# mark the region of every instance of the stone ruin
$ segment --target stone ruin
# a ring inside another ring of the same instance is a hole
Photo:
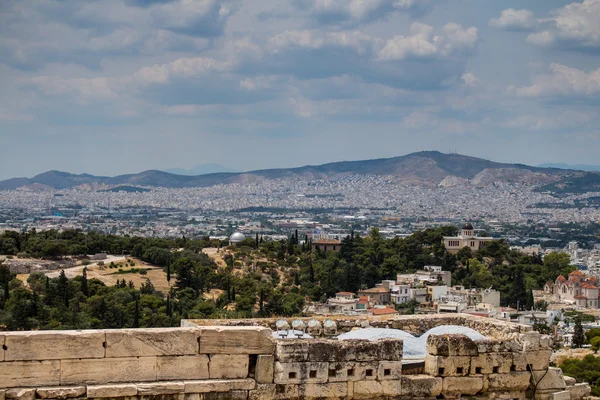
[[[343,318],[312,321],[313,332],[321,335],[311,339],[277,339],[273,334],[275,319],[183,321],[180,328],[72,331],[0,332],[0,400],[113,398],[149,400],[288,399],[440,399],[581,399],[589,395],[590,387],[564,378],[560,369],[549,366],[551,338],[532,331],[530,327],[465,315],[437,315],[382,318]],[[338,341],[327,336],[358,327],[372,326],[404,328],[418,334],[435,326],[457,324],[479,328],[490,340],[472,340],[463,335],[432,335],[427,338],[425,359],[416,362],[403,360],[403,341],[396,339]]]

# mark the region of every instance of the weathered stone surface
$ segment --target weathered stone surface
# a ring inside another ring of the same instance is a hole
[[[328,382],[345,382],[359,380],[360,378],[360,373],[356,366],[356,362],[330,362],[328,366]]]
[[[384,396],[383,392],[384,390],[381,382],[375,381],[357,381],[353,383],[353,399],[375,399]]]
[[[513,354],[512,352],[513,358],[513,365],[514,370],[518,372],[529,371],[528,364],[527,353],[523,352],[514,352]]]
[[[162,395],[178,393],[184,393],[184,384],[181,380],[181,382],[163,382],[143,383],[137,385],[138,393],[139,396],[150,395],[152,396],[157,395]]]
[[[0,390],[0,400],[5,400],[5,392],[7,391],[3,390]]]
[[[541,349],[541,336],[542,336],[539,332],[531,331],[532,332],[527,332],[519,335],[519,342],[524,344],[526,351],[537,350]]]
[[[5,342],[5,335],[1,334],[0,335],[0,362],[4,361],[5,359],[5,352],[4,348]]]
[[[207,393],[203,394],[202,399],[205,400],[247,400],[248,396],[248,391],[244,390],[234,390],[229,392],[223,393],[225,392],[215,392]]]
[[[453,334],[445,334],[443,335],[430,335],[427,339],[426,349],[428,354],[443,356],[478,356],[478,345],[471,339],[465,335]]]
[[[257,360],[255,374],[255,378],[258,383],[273,383],[274,375],[274,369],[275,357],[272,355],[258,355]]]
[[[158,328],[154,329],[132,329],[110,330],[106,331],[106,358],[119,357],[137,357],[160,356],[193,355],[198,354],[199,347],[198,342],[200,335],[200,330],[191,328]]]
[[[58,399],[75,398],[85,396],[86,392],[86,386],[76,386],[74,387],[47,387],[37,388],[36,393],[36,398],[47,399]]]
[[[307,384],[299,385],[299,388],[298,388],[301,398],[313,399],[318,398],[332,398],[347,397],[347,383],[326,383],[324,384]]]
[[[389,397],[395,397],[400,396],[402,392],[401,388],[401,384],[402,384],[401,380],[387,380],[385,381],[381,381],[381,384],[383,391],[384,396]]]
[[[110,385],[87,385],[87,398],[109,398],[120,397],[137,396],[137,386],[134,384],[114,384]]]
[[[351,361],[356,360],[356,356],[357,348],[353,346],[346,341],[331,340],[323,339],[316,339],[314,340],[308,341],[309,346],[308,351],[308,358],[310,361],[323,362],[331,361],[336,362]]]
[[[255,389],[256,383],[254,379],[238,379],[234,380],[208,380],[188,381],[184,381],[184,386],[185,393],[197,393],[220,392],[226,392],[234,390],[251,390]]]
[[[556,392],[552,394],[550,398],[553,400],[571,400],[571,395],[569,391],[559,391],[561,392]]]
[[[568,376],[564,376],[564,380],[566,385],[568,386],[572,386],[576,384],[577,383],[575,378]]]
[[[559,368],[550,367],[547,371],[533,371],[533,385],[537,384],[537,390],[554,389],[560,389],[564,390],[566,386],[564,380],[562,370]]]
[[[34,400],[35,396],[36,389],[28,388],[15,388],[6,390],[5,395],[5,399],[24,400]]]
[[[540,350],[536,351],[527,351],[523,354],[528,364],[532,365],[533,370],[538,371],[545,370],[548,368],[552,351],[553,350]]]
[[[63,360],[61,364],[61,384],[99,384],[113,382],[134,382],[155,381],[157,376],[156,365],[156,357],[138,357],[140,358],[102,359],[76,360]]]
[[[103,345],[105,339],[105,335],[103,331],[29,331],[25,332],[9,332],[5,333],[4,345],[7,347],[4,353],[5,361],[50,360],[66,359],[89,358],[103,358],[105,353]]]
[[[467,356],[438,356],[427,354],[425,358],[425,373],[434,376],[464,376],[469,375],[471,357]]]
[[[328,363],[324,362],[287,363],[276,362],[275,367],[274,382],[278,384],[320,383],[326,383],[328,379]]]
[[[287,385],[265,384],[260,385],[256,385],[255,390],[249,391],[249,400],[263,400],[267,399],[272,400],[282,400],[299,399],[299,385]]]
[[[234,379],[247,378],[249,371],[249,356],[242,354],[214,354],[210,356],[209,369],[209,377],[212,379]]]
[[[169,356],[157,357],[157,380],[175,380],[179,379],[184,380],[209,379],[209,357],[206,355],[195,355],[193,356]]]
[[[286,362],[301,362],[308,361],[309,342],[307,340],[295,339],[289,340],[277,340],[276,345],[275,356],[277,361]]]
[[[571,395],[571,400],[577,400],[582,399],[590,395],[591,391],[589,384],[585,383],[581,383],[573,385],[567,388]]]
[[[0,388],[8,388],[34,386],[42,385],[45,386],[58,386],[60,383],[60,360],[53,360],[51,361],[25,361],[3,362],[0,366]]]
[[[429,376],[430,375],[406,375],[401,377],[401,383],[402,395],[406,397],[437,397],[442,391],[442,378]]]
[[[375,341],[359,340],[350,340],[344,341],[348,347],[352,349],[347,352],[347,360],[351,360],[352,350],[355,354],[355,359],[358,361],[377,361],[381,360],[392,361],[401,361],[403,353],[403,341],[398,339],[384,339]]]
[[[390,380],[397,380],[401,378],[402,372],[402,361],[380,361],[378,366],[377,375],[377,379],[381,381]]]
[[[470,374],[482,374],[503,373],[507,373],[511,372],[511,367],[513,363],[513,353],[482,353],[477,356],[471,357],[470,370]]]
[[[355,365],[355,374],[359,378],[355,380],[373,380],[377,379],[378,362],[373,362],[357,362],[353,365]]]
[[[445,396],[452,395],[474,395],[483,389],[483,376],[477,377],[468,376],[470,377],[447,377],[443,378],[443,392]]]
[[[273,354],[274,350],[274,342],[272,338],[272,332],[269,328],[257,327],[220,327],[202,327],[200,342],[200,353],[205,354]]]
[[[509,372],[511,373],[495,374],[491,374],[487,375],[487,390],[492,391],[524,391],[530,386],[531,374],[528,372]]]

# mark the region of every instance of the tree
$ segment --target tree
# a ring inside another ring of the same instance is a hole
[[[574,348],[578,348],[582,347],[585,341],[584,333],[581,320],[578,316],[575,320],[574,332],[572,340],[572,344]]]
[[[87,272],[87,267],[84,267],[83,271],[82,272],[81,287],[81,291],[86,297],[89,295],[88,291]]]

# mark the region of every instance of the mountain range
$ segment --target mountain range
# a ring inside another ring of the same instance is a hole
[[[346,161],[292,168],[269,169],[244,172],[224,172],[196,175],[183,175],[154,170],[150,170],[139,173],[109,177],[84,174],[79,175],[57,171],[49,171],[30,178],[16,178],[0,181],[0,190],[12,190],[16,189],[43,190],[62,189],[78,187],[93,190],[105,190],[120,186],[137,186],[174,188],[203,187],[220,184],[261,182],[265,180],[288,178],[323,179],[341,177],[355,174],[366,175],[389,176],[399,183],[407,185],[438,186],[448,187],[462,185],[469,185],[483,187],[499,182],[518,182],[538,185],[538,190],[549,190],[559,192],[577,192],[600,191],[600,173],[494,162],[489,160],[457,154],[448,154],[435,151],[424,151],[397,157],[357,161]]]

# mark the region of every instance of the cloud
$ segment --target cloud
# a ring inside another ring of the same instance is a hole
[[[572,49],[600,49],[600,10],[600,0],[585,0],[580,3],[571,3],[555,11],[546,22],[551,26],[549,28],[529,35],[527,40],[531,43],[544,46],[557,46]]]
[[[502,11],[500,17],[490,19],[489,24],[490,26],[513,31],[526,31],[531,30],[536,26],[536,21],[532,12],[525,9],[518,10],[511,8]]]
[[[550,114],[534,115],[524,115],[508,120],[507,125],[511,127],[518,127],[525,128],[529,130],[558,130],[566,128],[571,128],[580,126],[592,120],[596,115],[590,112],[585,112],[573,110],[564,111]]]
[[[111,80],[104,77],[93,78],[91,79],[81,78],[65,79],[56,77],[44,76],[31,77],[30,83],[37,87],[46,95],[58,95],[73,94],[77,95],[81,102],[86,102],[92,99],[109,99],[118,96],[111,84]]]
[[[461,78],[465,85],[471,87],[475,87],[479,84],[479,80],[473,73],[469,72],[468,72],[463,74]]]
[[[434,35],[434,27],[421,23],[412,23],[410,30],[410,36],[398,35],[387,41],[385,45],[378,55],[381,60],[398,60],[414,58],[441,58],[450,57],[455,55],[468,53],[474,49],[478,40],[478,32],[476,27],[464,28],[458,24],[452,23],[446,24],[442,29],[442,35]]]
[[[361,25],[385,19],[396,13],[405,13],[412,17],[421,17],[433,8],[434,1],[430,0],[292,0],[291,4],[294,10],[294,15],[300,12],[304,12],[312,24],[326,26],[330,27],[335,26],[346,28],[355,28]],[[274,16],[281,15],[281,11],[273,12]],[[268,13],[262,15],[267,17]]]
[[[519,96],[527,97],[566,96],[590,96],[600,94],[600,68],[589,73],[575,68],[571,68],[560,64],[554,63],[549,66],[549,73],[540,75],[535,78],[532,85],[518,88],[517,87],[516,92]]]

